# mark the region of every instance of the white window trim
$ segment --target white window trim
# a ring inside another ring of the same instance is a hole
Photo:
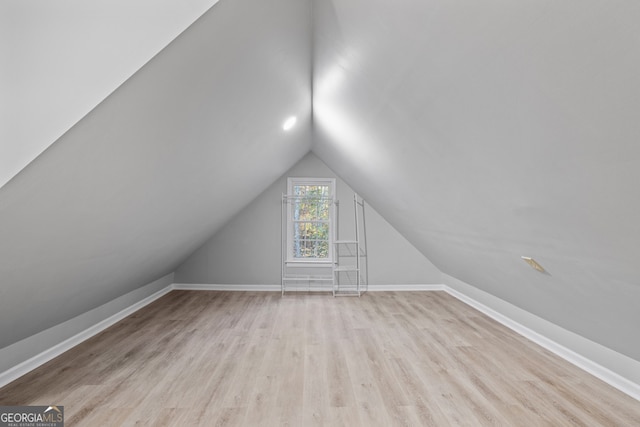
[[[286,263],[293,264],[300,267],[330,265],[333,263],[333,248],[335,239],[336,217],[336,207],[335,203],[336,195],[336,178],[318,178],[296,177],[287,177],[287,195],[293,195],[293,185],[329,185],[330,196],[333,200],[333,205],[330,210],[329,231],[329,243],[328,258],[324,259],[317,259],[309,258],[301,259],[293,258],[293,245],[292,210],[290,206],[287,207],[286,235],[287,241],[287,248]]]

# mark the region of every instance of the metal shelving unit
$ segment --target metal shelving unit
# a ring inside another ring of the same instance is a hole
[[[303,196],[283,194],[282,198],[281,221],[281,292],[283,296],[286,291],[301,291],[332,292],[333,284],[333,259],[329,259],[325,262],[310,261],[305,263],[304,260],[291,260],[288,251],[287,232],[289,209],[292,209],[292,204],[304,198],[310,198],[307,196]],[[337,217],[338,202],[332,197],[313,197],[314,201],[326,202],[329,206],[331,218]]]
[[[282,194],[281,226],[281,291],[282,295],[291,290],[321,291],[332,292],[333,296],[361,296],[368,288],[368,269],[366,236],[365,201],[354,193],[354,239],[348,240],[340,239],[338,235],[339,223],[339,202],[332,198],[325,198],[329,203],[332,217],[334,221],[333,227],[335,231],[333,242],[332,258],[326,262],[310,262],[292,261],[289,256],[287,238],[288,211],[293,203],[298,200],[301,196]]]
[[[368,270],[366,236],[365,204],[363,199],[354,193],[354,202],[355,239],[351,240],[344,240],[338,239],[334,241],[333,286],[333,296],[359,296],[368,290]]]

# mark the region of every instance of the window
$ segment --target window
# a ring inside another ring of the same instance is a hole
[[[335,192],[335,179],[301,178],[288,178],[288,192],[289,198],[287,218],[287,241],[288,261],[311,262],[330,262],[332,257],[334,196]]]

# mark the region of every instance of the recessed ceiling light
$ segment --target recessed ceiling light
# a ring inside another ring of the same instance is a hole
[[[297,121],[297,118],[294,116],[290,116],[292,117],[287,118],[285,122],[283,124],[283,130],[287,131],[293,128]]]

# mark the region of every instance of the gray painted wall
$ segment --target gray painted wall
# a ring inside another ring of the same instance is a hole
[[[0,129],[0,187],[9,180],[139,69],[214,4],[218,0],[190,0],[185,2],[173,0],[58,0],[54,2],[47,0],[2,0],[0,4],[0,56],[2,63],[0,70],[0,115],[2,122]]]
[[[83,333],[115,315],[137,304],[158,292],[170,287],[174,281],[174,274],[169,274],[159,279],[141,287],[75,317],[0,349],[0,384],[6,384],[3,380],[11,381],[16,377],[5,378],[2,374],[24,362],[45,352],[78,335]],[[29,368],[33,368],[32,364]]]
[[[314,72],[314,152],[367,199],[376,210],[445,273],[575,333],[640,361],[640,265],[638,261],[640,236],[640,198],[638,194],[640,147],[640,39],[638,35],[640,5],[637,1],[495,2],[371,2],[364,0],[331,0],[314,3],[315,21]],[[538,274],[520,259],[522,255],[537,258],[550,274]]]
[[[174,271],[199,247],[203,247],[180,268],[176,280],[264,283],[279,272],[279,263],[244,263],[243,277],[221,274],[228,258],[223,242],[238,239],[230,232],[254,210],[241,210],[311,149],[443,272],[556,325],[640,361],[639,325],[640,275],[637,244],[640,240],[640,199],[637,194],[640,123],[640,40],[637,36],[640,8],[637,1],[497,2],[370,2],[363,0],[314,1],[314,46],[310,49],[310,1],[278,0],[232,0],[219,3],[4,187],[0,191],[0,348],[89,311]],[[535,272],[520,260],[521,254],[535,257],[549,270],[548,276]],[[289,114],[299,114],[299,126],[285,136],[279,126]],[[395,282],[424,281],[418,275],[399,281],[390,268],[379,273]],[[310,79],[313,74],[314,135],[310,135]],[[215,259],[203,243],[217,241]]]
[[[443,274],[442,281],[445,285],[516,323],[569,350],[604,368],[621,376],[634,384],[628,384],[616,379],[616,385],[624,387],[631,396],[638,396],[640,381],[640,362],[593,341],[587,339],[582,336],[571,332],[515,306],[490,294],[446,274]],[[605,378],[610,379],[610,374],[597,369]],[[578,359],[578,363],[583,362]]]
[[[340,203],[340,236],[345,239],[353,238],[353,190],[312,153],[310,153],[276,181],[220,230],[176,270],[175,279],[177,283],[210,284],[280,284],[281,197],[287,190],[287,177],[313,177],[336,178],[337,196]],[[440,283],[440,271],[368,205],[366,213],[370,284],[429,284]]]
[[[0,190],[0,349],[79,315],[168,274],[243,207],[309,151],[310,3],[297,0],[237,0],[221,1]],[[298,115],[298,126],[285,135],[281,128],[283,120],[292,113]]]

